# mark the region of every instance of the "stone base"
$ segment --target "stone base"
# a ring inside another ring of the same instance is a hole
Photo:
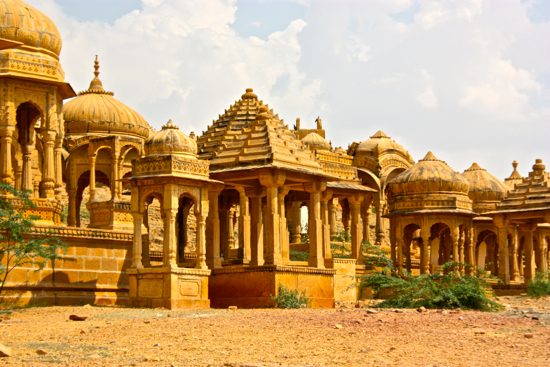
[[[356,272],[356,264],[357,260],[353,259],[344,259],[334,258],[325,260],[325,267],[337,270],[336,271],[334,289],[334,295],[335,301],[345,302],[348,301],[357,301]]]
[[[335,303],[334,296],[334,280],[336,269],[320,269],[312,268],[270,265],[268,266],[249,266],[229,267],[213,270],[209,282],[209,294],[212,308],[226,308],[230,306],[236,306],[240,308],[258,308],[275,307],[270,295],[276,295],[279,283],[290,289],[305,290],[307,296],[312,298],[310,307],[317,308],[333,308]]]
[[[112,306],[116,305],[123,306],[127,305],[128,301],[128,289],[87,289],[84,287],[79,288],[61,287],[20,286],[15,287],[5,287],[2,296],[2,300],[9,304],[21,306],[46,303],[50,306],[60,306],[81,305],[88,304],[106,306]]]
[[[169,309],[188,308],[210,308],[210,303],[208,296],[208,278],[210,274],[210,270],[206,270],[187,268],[143,268],[139,269],[128,269],[127,271],[129,278],[129,298],[128,305],[138,307],[149,307],[151,308],[162,307]]]
[[[518,284],[507,284],[497,283],[495,284],[491,284],[491,286],[495,292],[497,296],[506,296],[521,295],[525,295],[527,291],[527,287],[524,283]]]
[[[128,231],[133,233],[133,219],[130,208],[130,202],[126,202],[110,200],[111,201],[99,202],[87,202],[87,208],[90,214],[90,223],[88,228],[92,228],[108,230]],[[142,234],[147,232],[146,228],[142,225]]]

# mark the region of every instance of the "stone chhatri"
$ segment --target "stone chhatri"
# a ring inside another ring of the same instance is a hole
[[[498,203],[505,198],[509,188],[500,180],[482,168],[475,162],[471,167],[464,171],[463,176],[469,181],[469,189],[468,194],[473,203],[473,211],[480,214],[491,210],[495,210]]]

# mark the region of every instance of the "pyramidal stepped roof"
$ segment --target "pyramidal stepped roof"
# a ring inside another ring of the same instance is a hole
[[[305,171],[312,174],[322,174],[322,170],[318,162],[313,155],[284,123],[263,101],[259,101],[253,90],[249,88],[244,95],[219,117],[197,141],[200,159],[209,159],[211,172],[218,172],[240,168],[261,167],[274,167]]]
[[[545,171],[546,166],[542,163],[542,159],[537,159],[532,171],[527,178],[522,178],[522,182],[515,184],[515,189],[511,190],[507,197],[498,205],[497,210],[493,213],[504,212],[512,212],[532,210],[546,210],[550,209],[550,178],[549,173]]]

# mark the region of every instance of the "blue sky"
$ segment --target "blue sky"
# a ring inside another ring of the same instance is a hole
[[[332,1],[209,0],[193,1],[159,0],[26,0],[29,4],[48,14],[58,26],[63,38],[62,62],[67,79],[76,90],[86,89],[92,77],[94,55],[99,54],[103,84],[120,100],[136,110],[154,127],[159,128],[170,118],[180,125],[183,132],[195,131],[198,135],[250,86],[291,127],[299,116],[304,127],[314,126],[314,118],[321,116],[329,140],[337,147],[366,139],[381,129],[411,152],[414,159],[419,160],[430,150],[457,171],[464,171],[475,161],[501,179],[511,174],[511,161],[518,160],[521,174],[526,175],[537,158],[542,158],[550,167],[550,122],[550,1],[524,0],[460,0],[452,1],[410,0]]]

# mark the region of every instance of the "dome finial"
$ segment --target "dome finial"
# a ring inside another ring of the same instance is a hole
[[[96,55],[96,58],[94,62],[94,67],[95,71],[94,72],[95,78],[98,78],[99,74],[100,74],[99,69],[100,68],[98,59],[98,55]]]
[[[426,155],[421,161],[439,161],[431,151],[429,151]]]
[[[514,169],[514,171],[517,171],[518,163],[515,159],[512,164],[512,165]]]
[[[170,118],[167,123],[163,126],[162,125],[162,130],[171,129],[179,130],[179,127],[175,124],[173,122]]]
[[[257,95],[253,93],[253,89],[252,88],[248,88],[247,87],[245,95],[244,93],[241,98],[244,99],[257,99]]]

